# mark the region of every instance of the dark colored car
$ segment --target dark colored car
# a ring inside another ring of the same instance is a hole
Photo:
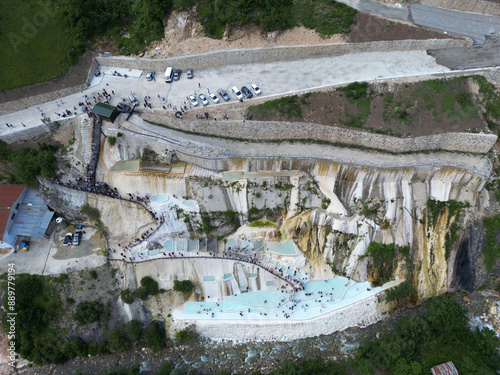
[[[222,89],[218,89],[217,92],[225,101],[229,101],[230,99],[229,95]]]
[[[120,103],[117,104],[117,108],[122,112],[129,113],[131,111],[131,107],[125,104],[120,102]]]
[[[67,233],[63,240],[63,246],[70,246],[72,244],[73,238],[73,233]]]
[[[247,99],[249,99],[253,97],[253,95],[249,89],[245,86],[244,85],[241,89],[242,92]]]

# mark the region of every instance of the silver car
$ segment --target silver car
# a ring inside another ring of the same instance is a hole
[[[220,102],[219,98],[214,93],[210,92],[209,94],[208,92],[208,96],[211,101],[216,104]]]
[[[205,106],[209,104],[209,103],[207,99],[204,94],[199,94],[198,96],[201,101],[204,107]]]
[[[199,104],[199,103],[194,95],[189,95],[188,98],[192,105],[194,106],[198,106]]]

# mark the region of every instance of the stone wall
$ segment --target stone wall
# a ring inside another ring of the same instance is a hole
[[[9,144],[18,143],[22,142],[26,140],[34,139],[35,141],[39,137],[44,135],[50,132],[50,128],[44,124],[35,127],[23,128],[15,132],[6,134],[0,134],[0,140],[4,141]]]
[[[482,13],[492,15],[500,15],[500,4],[487,1],[479,0],[421,0],[420,3],[426,5],[456,10],[470,12]]]
[[[94,77],[95,73],[98,71],[100,66],[96,60],[95,57],[92,61],[91,67],[89,69],[86,81],[86,83],[85,83],[87,87],[90,86],[91,82]]]
[[[179,69],[204,69],[230,65],[290,60],[335,56],[351,53],[362,52],[408,50],[419,50],[468,47],[472,45],[472,40],[444,39],[423,40],[379,41],[375,42],[351,43],[311,46],[298,46],[234,50],[212,52],[203,54],[177,57],[166,59],[145,59],[125,57],[107,57],[99,56],[95,58],[99,65],[123,68],[160,71],[164,70],[169,66]]]
[[[263,141],[280,140],[310,140],[389,151],[395,153],[442,150],[478,153],[487,153],[497,140],[497,136],[492,134],[458,133],[448,133],[410,138],[401,138],[355,130],[310,123],[265,122],[255,121],[240,122],[224,121],[185,121],[172,119],[146,112],[142,115],[144,120],[159,124],[164,124],[173,129],[226,138]]]

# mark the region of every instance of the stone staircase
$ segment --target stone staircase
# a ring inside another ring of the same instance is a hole
[[[188,177],[210,178],[221,178],[221,174],[208,169],[203,168],[195,165],[192,165],[188,173]]]
[[[91,160],[92,154],[92,143],[93,127],[93,123],[91,119],[86,116],[82,116],[81,119],[81,127],[80,125],[82,145],[81,149],[82,159],[84,163],[89,164]]]

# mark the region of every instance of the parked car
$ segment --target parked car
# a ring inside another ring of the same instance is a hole
[[[146,79],[149,81],[153,81],[155,78],[155,72],[153,71],[149,72],[148,72],[146,76]]]
[[[256,84],[252,84],[250,88],[251,88],[253,92],[257,95],[260,95],[261,94],[261,90],[260,89]]]
[[[226,91],[222,89],[218,89],[217,92],[225,101],[229,101],[230,99],[229,95],[225,92]]]
[[[182,72],[181,70],[177,70],[174,72],[173,79],[176,81],[178,81],[180,78]]]
[[[203,106],[205,106],[209,104],[209,103],[205,95],[200,93],[198,96],[201,101]]]
[[[131,107],[121,102],[117,104],[117,108],[122,112],[130,113],[129,112],[131,111]]]
[[[252,98],[253,96],[253,95],[249,89],[245,86],[243,86],[241,90],[244,96],[248,99]]]
[[[72,234],[71,232],[66,234],[63,240],[63,246],[68,246],[72,244],[73,238],[73,232]]]
[[[134,95],[130,94],[132,95],[129,95],[129,99],[133,106],[138,106],[139,104],[137,100]]]
[[[188,98],[192,105],[194,106],[198,106],[199,103],[194,95],[189,95]]]
[[[82,231],[76,231],[74,236],[73,238],[72,245],[74,246],[78,246],[80,243],[83,233]]]
[[[235,86],[231,88],[231,90],[235,96],[238,100],[243,100],[243,95],[239,89]]]
[[[193,71],[192,69],[188,69],[186,73],[187,74],[187,78],[190,79],[194,78],[193,77]]]
[[[209,99],[213,101],[216,104],[220,102],[219,98],[212,92],[208,93],[208,95]]]

